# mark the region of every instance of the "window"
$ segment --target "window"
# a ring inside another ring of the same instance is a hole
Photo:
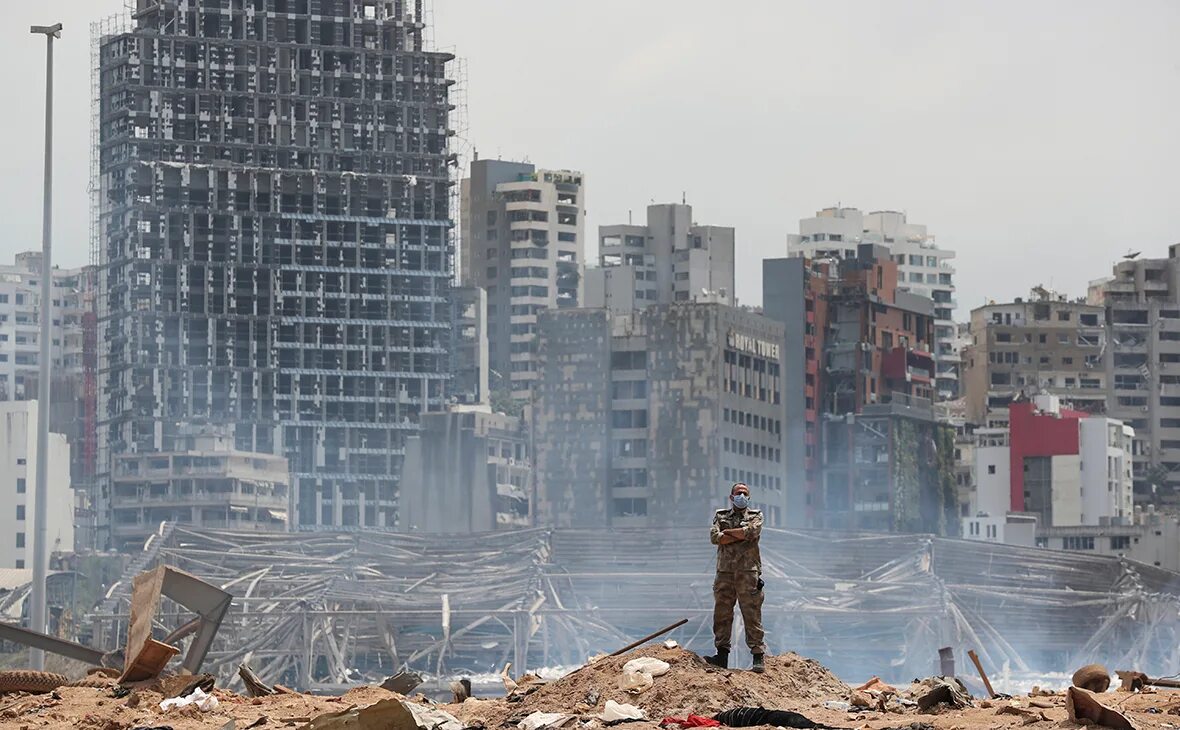
[[[617,370],[642,370],[646,369],[646,351],[618,351],[611,354],[611,368]]]
[[[612,412],[612,428],[646,428],[648,424],[648,414],[646,410],[617,410]]]
[[[614,516],[619,517],[642,517],[647,515],[647,500],[644,498],[617,498],[613,500],[613,506]]]
[[[25,569],[25,561],[22,559],[17,559],[14,564],[16,569]]]
[[[25,458],[17,458],[16,462],[17,466],[26,465],[27,462]]]
[[[1094,537],[1090,536],[1072,536],[1064,538],[1064,544],[1063,546],[1065,550],[1095,550],[1095,544]]]
[[[19,494],[26,494],[26,478],[17,478],[16,483],[16,492]]]
[[[647,381],[617,381],[612,383],[612,397],[615,399],[642,399],[647,397]]]
[[[996,466],[994,465],[988,465],[988,474],[992,475],[996,474]]]
[[[16,505],[16,521],[24,521],[26,518],[26,510],[25,505]]]
[[[1110,544],[1111,550],[1125,550],[1130,548],[1130,536],[1112,536],[1110,539]]]
[[[16,533],[15,544],[16,548],[25,548],[25,533],[21,532]]]

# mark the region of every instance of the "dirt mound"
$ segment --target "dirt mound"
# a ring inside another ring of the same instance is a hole
[[[680,648],[669,649],[652,645],[618,657],[604,659],[538,689],[518,703],[494,702],[469,702],[453,709],[465,719],[482,719],[488,727],[495,727],[507,719],[525,716],[535,711],[588,714],[601,712],[607,700],[633,704],[647,711],[648,717],[657,720],[664,716],[689,714],[709,715],[739,706],[784,707],[787,702],[793,703],[846,698],[850,689],[819,663],[793,654],[766,657],[766,673],[762,675],[740,670],[720,670],[710,666],[696,654]],[[617,688],[623,665],[629,660],[644,656],[657,658],[671,665],[670,672],[656,678],[653,687],[635,696]]]

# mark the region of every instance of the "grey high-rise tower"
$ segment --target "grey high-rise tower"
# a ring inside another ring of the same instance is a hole
[[[230,426],[235,449],[285,455],[292,466],[292,524],[304,527],[392,525],[396,515],[397,483],[405,435],[416,430],[420,412],[441,406],[448,369],[449,285],[452,268],[448,54],[426,50],[421,0],[139,0],[131,30],[97,37],[98,65],[97,259],[101,267],[99,422],[100,469],[108,470],[119,453],[172,450],[189,425]],[[171,518],[145,498],[137,520],[151,522]],[[211,508],[209,521],[234,518]]]

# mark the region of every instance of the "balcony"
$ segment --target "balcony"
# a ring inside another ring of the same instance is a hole
[[[935,370],[934,360],[930,353],[920,350],[902,348],[898,347],[886,352],[882,358],[882,374],[888,379],[929,384],[932,379],[932,374]]]

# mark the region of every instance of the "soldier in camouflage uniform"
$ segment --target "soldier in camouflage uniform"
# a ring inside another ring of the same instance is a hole
[[[709,663],[727,669],[731,640],[734,607],[735,601],[742,612],[747,644],[753,655],[753,672],[763,673],[765,648],[761,612],[764,599],[759,542],[763,519],[761,511],[749,506],[749,487],[742,482],[732,486],[730,497],[732,508],[718,510],[714,515],[710,541],[718,547],[716,574],[713,590],[715,601],[713,629],[717,654],[706,658]]]

